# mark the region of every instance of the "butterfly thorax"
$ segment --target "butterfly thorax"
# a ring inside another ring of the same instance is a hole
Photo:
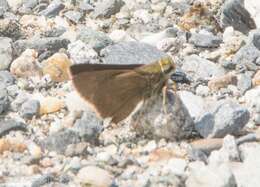
[[[162,88],[166,85],[167,80],[170,78],[170,74],[175,70],[175,67],[171,59],[172,58],[167,57],[162,59],[156,63],[149,64],[138,68],[137,67],[136,71],[144,76],[147,82],[147,85],[145,93],[144,91],[145,97],[144,95],[145,98],[161,93]]]

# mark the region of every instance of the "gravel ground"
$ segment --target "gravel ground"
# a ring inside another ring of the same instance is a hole
[[[0,0],[0,187],[29,186],[35,187],[44,186],[149,187],[209,187],[251,187],[260,186],[260,143],[260,71],[260,2],[254,0],[168,0],[28,0]],[[69,78],[68,69],[72,64],[87,63],[126,64],[147,64],[156,61],[167,55],[171,56],[177,66],[178,70],[186,73],[191,81],[191,85],[178,85],[178,90],[170,95],[164,107],[162,95],[151,98],[126,120],[112,127],[108,120],[99,118],[76,93]],[[168,112],[162,112],[165,106]]]

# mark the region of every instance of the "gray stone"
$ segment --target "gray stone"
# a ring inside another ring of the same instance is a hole
[[[72,179],[72,177],[65,173],[62,173],[59,177],[59,182],[64,184],[68,184]]]
[[[67,11],[64,15],[65,17],[69,19],[69,20],[75,22],[73,23],[78,23],[82,17],[83,15],[83,14],[77,11]]]
[[[212,77],[216,77],[221,76],[225,74],[225,70],[220,66],[208,60],[202,58],[196,55],[192,55],[185,57],[182,68],[183,71],[188,72],[188,73],[194,80],[198,79],[202,79],[202,80],[211,78]]]
[[[26,92],[22,92],[24,91],[20,92],[19,92],[17,96],[13,102],[11,104],[11,109],[14,111],[18,111],[24,102],[26,102],[30,97],[30,95]]]
[[[155,46],[163,45],[164,44],[159,44],[163,42],[161,41],[166,41],[170,38],[174,38],[178,36],[179,39],[182,37],[178,35],[181,35],[180,31],[175,27],[169,27],[164,30],[156,33],[151,33],[141,39],[140,42],[143,42],[150,45]],[[175,41],[175,43],[179,43],[177,42]],[[185,41],[186,43],[186,38]]]
[[[0,120],[0,138],[5,135],[9,133],[11,131],[17,130],[26,131],[27,129],[26,125],[24,123],[13,120]]]
[[[82,166],[80,160],[81,162],[80,157],[73,157],[70,162],[69,164],[69,168],[70,168],[75,171],[79,171],[77,170],[81,169]]]
[[[256,25],[254,21],[251,17],[249,12],[244,8],[243,1],[237,0],[229,0],[224,3],[224,4],[221,11],[221,16],[220,21],[221,27],[225,28],[229,26],[232,26],[234,29],[246,34],[251,30],[256,28]]]
[[[1,6],[0,8],[0,18],[3,18],[5,12],[3,8]]]
[[[76,40],[78,41],[73,42],[68,45],[68,50],[67,50],[70,56],[70,58],[73,62],[74,64],[87,63],[98,63],[98,53],[92,48],[80,40]]]
[[[12,84],[14,85],[7,86],[6,89],[8,93],[8,94],[11,98],[15,98],[19,93],[20,88],[16,85],[18,84]]]
[[[255,124],[259,125],[260,123],[260,113],[256,113],[255,115],[254,113],[253,119],[255,123]]]
[[[260,30],[258,30],[253,34],[252,39],[252,41],[255,47],[259,50],[260,50]]]
[[[200,118],[197,118],[195,125],[195,129],[204,137],[206,137],[211,133],[214,128],[215,121],[214,114],[213,114],[209,112],[206,113],[202,115],[198,117]]]
[[[8,71],[0,71],[0,83],[2,83],[6,86],[9,86],[14,84],[15,80],[14,76]]]
[[[0,36],[4,37],[8,37],[16,40],[17,39],[21,36],[21,31],[20,26],[17,20],[10,18],[3,18],[5,19],[0,19]]]
[[[93,16],[96,18],[101,17],[108,18],[115,14],[119,12],[121,8],[125,3],[121,0],[103,0],[103,1],[97,4],[94,11]]]
[[[236,67],[236,65],[233,61],[229,60],[231,61],[225,60],[224,60],[219,63],[226,69],[230,70],[234,70]]]
[[[187,109],[182,102],[178,95],[170,91],[167,92],[166,104],[163,103],[163,96],[154,96],[145,102],[141,107],[136,113],[132,115],[131,120],[131,124],[133,124],[133,128],[135,129],[137,133],[153,138],[160,138],[158,139],[164,138],[172,140],[177,140],[190,137],[194,131],[194,124],[192,119]]]
[[[186,107],[188,109],[190,116],[196,120],[197,119],[204,113],[205,109],[205,103],[202,97],[195,95],[191,92],[185,91],[179,91],[178,93],[183,103]]]
[[[236,134],[246,125],[249,120],[250,116],[249,111],[245,108],[241,106],[230,100],[222,100],[217,102],[215,107],[209,109],[209,113],[205,113],[201,118],[196,121],[195,126],[196,130],[200,133],[201,136],[209,138],[221,138],[227,135],[228,134]]]
[[[77,144],[72,144],[68,145],[64,154],[67,156],[71,157],[74,156],[80,156],[87,155],[88,153],[88,149],[87,151],[89,144],[85,142],[81,142]]]
[[[154,47],[144,43],[134,42],[124,42],[109,46],[102,50],[100,54],[104,57],[102,59],[105,64],[146,64],[154,62],[162,58],[163,57],[167,56],[167,54],[158,50],[158,49]]]
[[[13,41],[9,38],[4,37],[0,37],[0,57],[1,61],[0,66],[0,70],[4,70],[8,69],[11,63],[12,59],[12,47],[11,42]]]
[[[96,143],[101,132],[103,128],[103,121],[96,116],[96,114],[90,111],[85,111],[80,119],[77,120],[73,128],[73,130],[75,130],[84,141],[93,142],[91,143]]]
[[[254,71],[258,69],[257,64],[257,60],[260,56],[260,31],[259,29],[257,30],[251,31],[248,38],[246,42],[246,45],[240,48],[239,50],[234,56],[232,60],[233,63],[237,65],[242,65],[246,67],[246,69],[250,69]],[[255,67],[252,67],[253,66]]]
[[[211,186],[218,187],[236,187],[236,181],[234,175],[233,175],[231,170],[227,165],[223,164],[216,166],[206,166],[204,163],[200,162],[194,162],[189,165],[190,169],[190,173],[185,183],[187,187],[207,187]]]
[[[38,114],[40,106],[40,102],[37,100],[28,100],[22,104],[21,109],[21,116],[27,119],[31,119],[34,116]]]
[[[188,154],[187,156],[190,162],[191,161],[201,161],[205,163],[209,162],[208,161],[208,156],[209,152],[206,152],[206,151],[195,148],[194,148],[191,146],[188,150]]]
[[[47,8],[40,12],[39,14],[47,17],[54,17],[59,14],[60,11],[65,8],[65,5],[59,0],[55,0],[53,1],[49,4]]]
[[[5,13],[9,8],[9,6],[7,1],[5,0],[0,0],[0,9],[2,9]]]
[[[204,34],[196,33],[192,33],[191,37],[189,38],[189,42],[195,45],[196,47],[209,48],[219,47],[219,46],[222,41],[222,39],[221,38],[210,33],[211,34]]]
[[[81,1],[80,2],[79,9],[80,7],[80,9],[85,11],[88,12],[95,10],[94,9],[94,8],[90,3],[89,5],[89,0],[83,0]]]
[[[61,131],[60,131],[49,136],[42,142],[41,143],[42,147],[49,150],[50,151],[54,151],[58,153],[64,153],[66,150],[68,145],[73,144],[79,143],[80,142],[80,138],[77,132],[74,131],[69,129],[65,129]]]
[[[6,0],[0,0],[0,7],[2,7],[4,11],[7,11],[9,7],[9,6]]]
[[[67,47],[70,42],[69,40],[63,38],[57,37],[48,37],[44,38],[34,38],[26,40],[18,40],[13,44],[14,52],[15,55],[18,56],[24,51],[29,48],[30,49],[35,49],[40,54],[46,51],[47,50],[52,51],[50,52],[54,53],[60,50],[59,49],[63,48],[67,48]]]
[[[251,76],[250,76],[246,74],[241,74],[238,76],[237,87],[242,93],[244,93],[252,87],[252,83]]]
[[[23,1],[22,5],[19,9],[18,12],[22,14],[32,14],[33,11],[32,11],[35,6],[36,8],[37,4],[38,6],[39,0],[27,0]]]
[[[9,9],[9,6],[6,0],[0,0],[0,18],[4,16],[5,12]]]
[[[46,9],[48,5],[47,2],[39,2],[39,3],[36,7],[35,6],[33,10],[34,12],[39,14],[41,12]]]
[[[258,57],[255,62],[256,65],[259,66],[260,66],[260,57]]]
[[[0,81],[0,90],[5,89],[6,89],[6,85],[4,84],[5,83]]]
[[[10,102],[8,98],[8,94],[6,89],[1,89],[0,92],[0,114],[6,111],[7,111],[7,110],[9,106]]]
[[[46,184],[48,184],[55,180],[55,178],[54,174],[50,173],[46,174],[45,174],[39,177],[38,177],[32,181],[31,187],[38,187],[42,186]]]
[[[79,40],[83,41],[83,42],[92,47],[95,51],[100,52],[100,50],[104,48],[109,45],[113,44],[113,41],[104,33],[97,31],[95,31],[90,28],[83,28],[81,29],[80,29],[79,33],[76,39]]]
[[[199,85],[196,89],[196,95],[203,96],[204,97],[209,95],[210,89],[209,90],[208,86]]]
[[[39,0],[26,0],[23,2],[23,6],[26,8],[32,9],[37,6],[37,5],[39,2]]]
[[[48,30],[44,33],[42,34],[46,37],[58,37],[62,35],[62,34],[66,32],[66,28],[62,27],[56,27],[54,28],[50,28],[52,29]]]

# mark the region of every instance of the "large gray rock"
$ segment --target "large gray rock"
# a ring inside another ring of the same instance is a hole
[[[229,26],[232,26],[234,29],[246,34],[251,30],[256,28],[256,26],[254,20],[252,19],[250,14],[244,7],[243,1],[239,0],[227,0],[224,4],[222,8],[221,13],[220,23],[223,28],[225,28]]]
[[[104,57],[102,59],[105,64],[146,64],[151,63],[160,59],[163,57],[167,56],[167,54],[160,51],[156,48],[147,44],[143,43],[135,42],[123,42],[121,43],[109,46],[103,49],[100,54]]]
[[[225,70],[220,66],[208,60],[202,58],[196,55],[191,55],[186,57],[185,57],[182,68],[183,71],[188,72],[188,73],[194,80],[199,79],[208,79],[212,77],[217,77],[225,74]]]
[[[195,126],[196,130],[204,137],[211,138],[221,138],[227,135],[228,134],[237,134],[247,123],[249,121],[250,115],[249,111],[245,108],[241,106],[230,100],[224,100],[217,102],[215,107],[211,108],[207,114],[205,111],[205,113],[200,119],[196,121]]]
[[[81,30],[80,28],[79,34],[78,34],[76,39],[82,41],[91,47],[96,51],[98,52],[107,46],[113,44],[113,42],[105,33],[93,30],[90,28],[82,28]]]
[[[119,12],[122,6],[125,4],[124,1],[120,0],[103,0],[103,1],[97,4],[94,11],[93,16],[96,18],[101,17],[108,18],[115,14]]]
[[[186,91],[179,91],[178,93],[183,103],[186,107],[188,109],[189,113],[193,119],[194,117],[195,121],[197,119],[203,114],[204,114],[205,110],[206,110],[206,106],[205,102],[201,96],[194,95],[192,92]]]
[[[18,40],[13,44],[14,52],[15,55],[18,56],[24,51],[29,48],[30,49],[35,49],[40,54],[48,50],[49,51],[50,51],[53,53],[57,52],[61,48],[67,48],[67,47],[70,42],[69,40],[58,37],[48,37],[44,38],[34,38],[26,40]]]
[[[219,47],[219,46],[222,41],[221,37],[215,36],[211,33],[207,34],[196,33],[192,33],[191,37],[189,38],[189,42],[193,44],[195,44],[193,45],[197,47],[208,48]]]
[[[146,101],[141,107],[131,118],[131,123],[136,131],[140,134],[153,138],[164,138],[172,140],[177,140],[190,137],[194,131],[194,124],[192,119],[187,109],[180,99],[178,95],[168,91],[165,105],[163,102],[163,96],[154,96]]]
[[[9,38],[4,37],[0,37],[0,57],[1,61],[0,66],[0,70],[4,70],[8,69],[12,60],[12,47],[11,42],[13,41]]]
[[[233,175],[231,170],[226,164],[222,164],[217,166],[207,166],[202,162],[194,162],[189,165],[190,171],[190,173],[187,180],[186,181],[186,187],[207,187],[211,186],[218,187],[236,187],[236,181],[234,175]]]

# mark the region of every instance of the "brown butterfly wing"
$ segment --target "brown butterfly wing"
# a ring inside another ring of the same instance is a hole
[[[125,70],[129,69],[129,70],[145,65],[143,64],[127,64],[123,65],[115,64],[75,64],[77,65],[73,65],[70,67],[70,71],[71,75],[75,75],[80,73],[83,72],[97,71],[102,70]]]
[[[91,103],[102,118],[112,117],[112,122],[116,123],[122,120],[128,116],[132,112],[136,106],[143,98],[145,90],[147,86],[147,80],[136,72],[132,70],[126,69],[107,69],[103,70],[99,70],[87,71],[81,72],[77,74],[72,74],[72,81],[76,89],[81,96],[90,103]]]

